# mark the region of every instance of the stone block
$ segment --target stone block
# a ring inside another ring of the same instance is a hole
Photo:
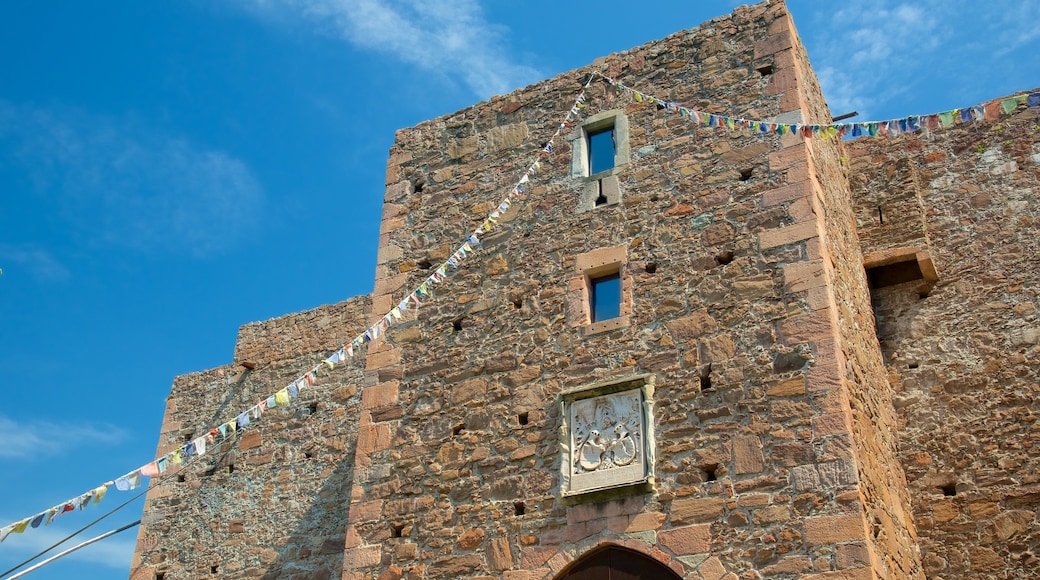
[[[814,220],[810,220],[782,227],[765,230],[759,233],[759,245],[762,250],[765,250],[799,242],[819,237],[819,224]]]
[[[756,473],[760,473],[764,468],[764,458],[761,441],[758,437],[750,436],[733,437],[733,450],[734,470],[736,474],[741,475]]]
[[[686,524],[711,522],[721,518],[725,510],[725,500],[721,498],[694,498],[673,501],[670,515],[672,524]]]
[[[853,541],[863,541],[866,537],[865,523],[862,514],[841,514],[841,515],[809,517],[805,521],[805,541],[809,547]]]
[[[658,532],[658,540],[661,545],[678,555],[700,554],[709,552],[711,547],[711,527],[708,523],[700,525],[692,525]]]

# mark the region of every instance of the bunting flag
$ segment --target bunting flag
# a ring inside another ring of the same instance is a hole
[[[779,123],[771,121],[753,120],[714,114],[690,109],[674,102],[669,102],[641,92],[614,79],[597,73],[598,77],[638,103],[653,103],[658,109],[691,119],[706,126],[735,130],[738,126],[749,130],[753,133],[783,135],[788,133],[799,134],[807,138],[812,138],[896,136],[901,134],[935,130],[949,127],[958,122],[962,124],[980,121],[999,121],[1002,115],[1010,115],[1021,105],[1040,107],[1040,93],[1024,93],[965,108],[924,115],[914,115],[899,119],[846,123],[819,124]]]
[[[12,533],[24,533],[27,528],[50,524],[54,517],[78,508],[82,511],[91,501],[98,504],[112,485],[119,491],[129,491],[140,487],[142,476],[152,478],[165,474],[172,466],[182,466],[192,458],[203,456],[213,444],[223,442],[261,418],[267,409],[288,405],[297,398],[303,389],[314,385],[319,374],[333,370],[335,366],[352,358],[363,345],[379,338],[393,325],[403,319],[403,313],[416,308],[432,293],[432,286],[442,283],[481,245],[480,239],[495,228],[503,215],[513,207],[513,200],[522,199],[526,185],[540,168],[540,160],[535,160],[522,175],[516,184],[481,224],[469,234],[457,249],[408,295],[367,329],[286,386],[259,400],[254,406],[209,430],[205,435],[184,443],[166,454],[132,471],[79,496],[27,518],[0,528],[0,543]],[[590,77],[580,92],[565,118],[548,141],[541,148],[538,155],[543,156],[554,152],[554,141],[585,111],[585,92],[595,77]]]

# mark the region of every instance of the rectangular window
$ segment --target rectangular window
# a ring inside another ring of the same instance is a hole
[[[619,271],[589,279],[590,308],[591,322],[598,322],[620,317],[621,299],[621,280]]]
[[[588,158],[589,175],[595,175],[613,169],[615,165],[616,144],[615,127],[612,125],[587,132],[589,160]]]

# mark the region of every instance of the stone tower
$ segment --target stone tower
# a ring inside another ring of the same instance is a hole
[[[916,137],[855,143],[699,125],[603,82],[602,74],[649,95],[708,112],[783,123],[829,123],[830,114],[783,2],[771,0],[396,134],[389,158],[374,295],[241,328],[233,365],[176,379],[162,430],[160,453],[174,448],[293,379],[387,314],[436,270],[525,175],[525,187],[465,260],[347,365],[323,376],[295,404],[277,409],[181,473],[152,483],[131,578],[504,578],[512,580],[595,577],[602,567],[653,570],[643,577],[865,579],[984,576],[1002,568],[1023,579],[1037,568],[1037,461],[1029,435],[1035,415],[1038,274],[1035,207],[1040,151],[1026,108],[998,126],[978,125],[928,143]],[[579,116],[547,145],[589,79]],[[979,270],[956,263],[961,252],[983,262]],[[997,238],[1012,240],[1006,252],[993,249]],[[985,423],[997,413],[1001,429]]]

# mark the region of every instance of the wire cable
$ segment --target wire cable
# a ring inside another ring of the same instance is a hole
[[[7,578],[7,580],[14,580],[21,577],[81,548],[140,524],[140,519],[134,522],[92,538],[47,559],[25,570]]]

